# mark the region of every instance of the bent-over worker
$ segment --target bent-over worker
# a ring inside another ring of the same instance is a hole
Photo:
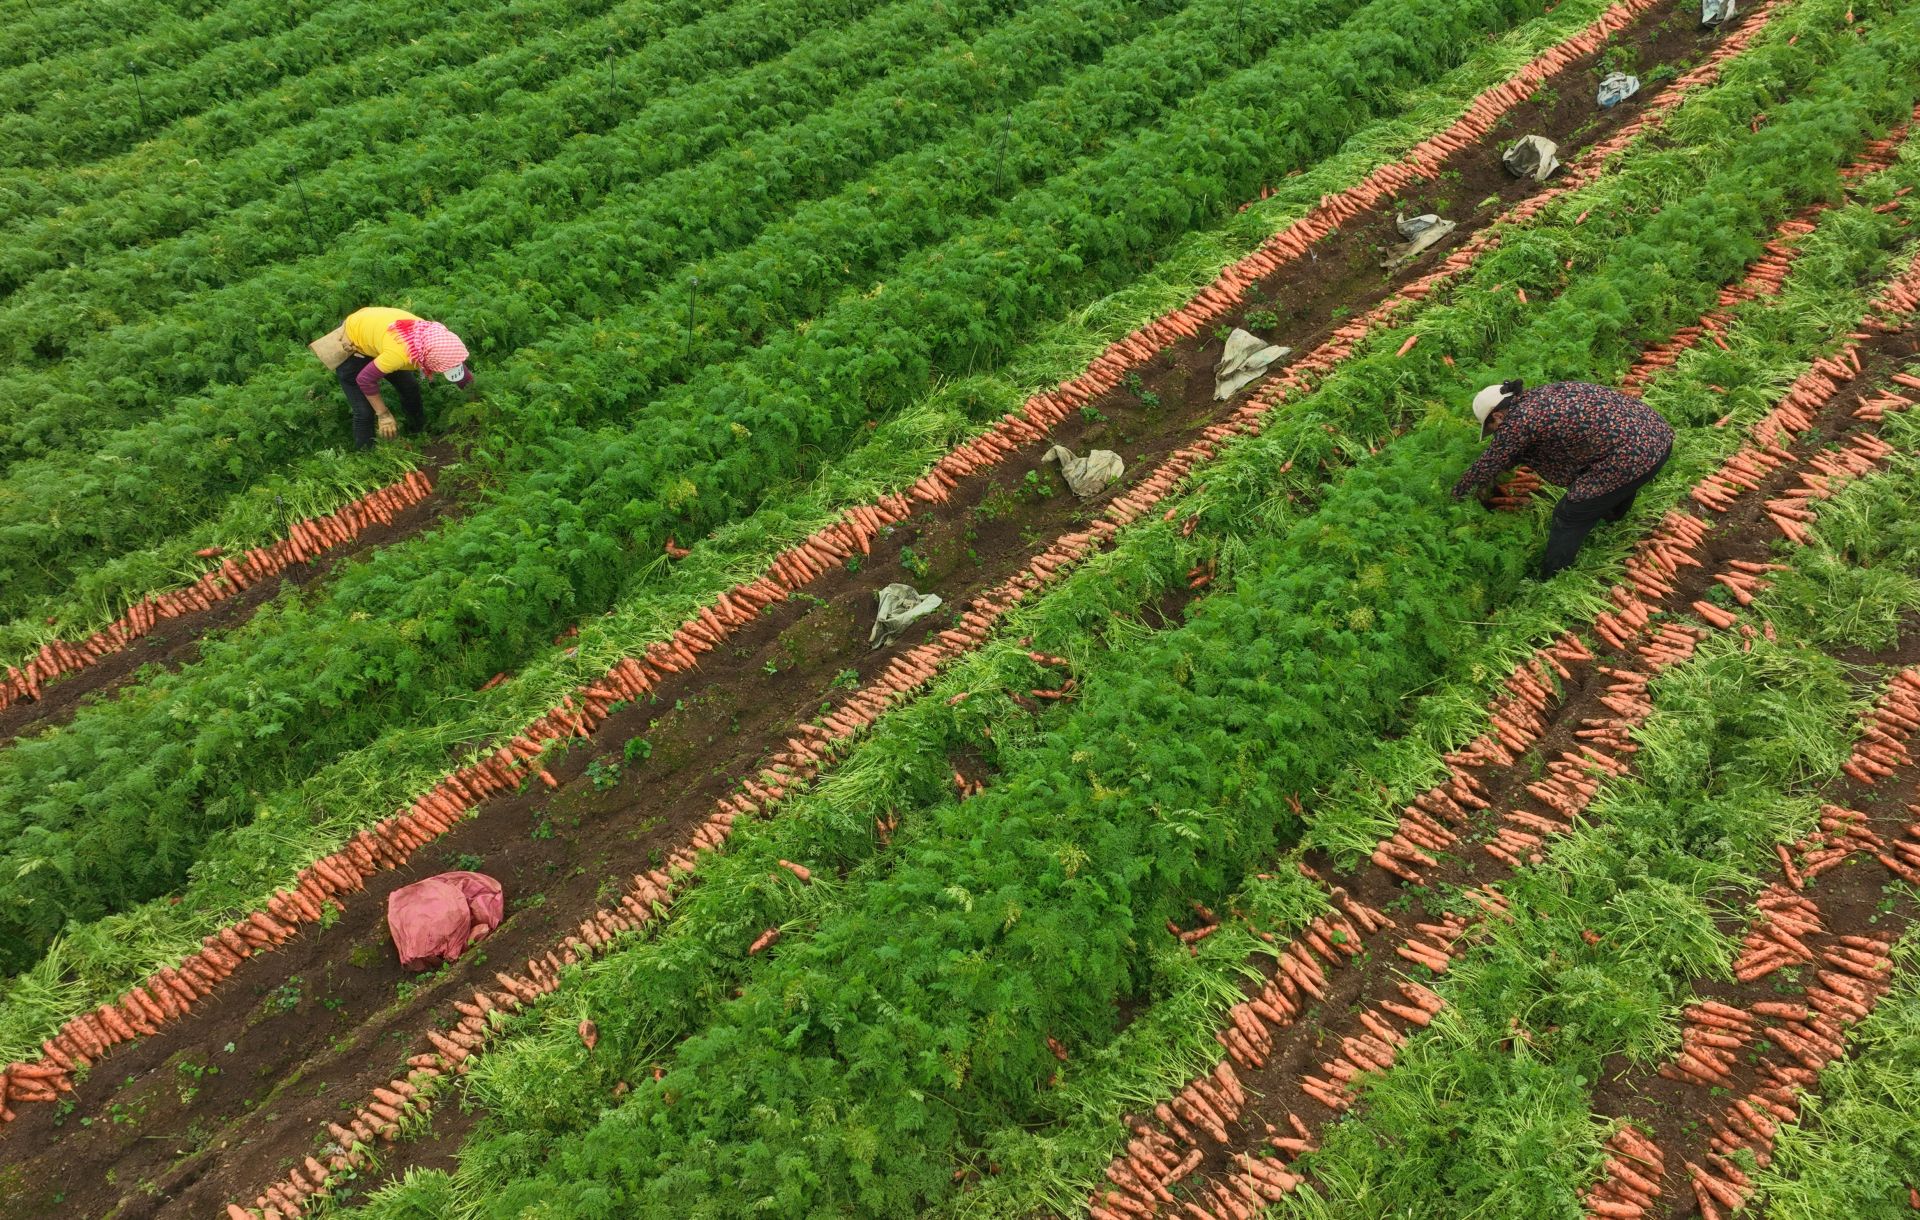
[[[382,376],[398,390],[409,435],[419,435],[426,423],[420,384],[414,370],[440,375],[464,390],[474,382],[464,342],[441,323],[425,320],[401,309],[367,306],[347,316],[341,334],[351,353],[335,370],[352,409],[355,447],[369,448],[377,436],[391,440],[399,428],[378,390]]]
[[[1528,390],[1517,379],[1482,389],[1473,399],[1473,411],[1490,443],[1451,490],[1456,499],[1488,485],[1500,474],[1523,463],[1549,482],[1565,487],[1567,492],[1555,508],[1539,572],[1543,580],[1571,564],[1587,534],[1602,520],[1619,521],[1629,512],[1639,489],[1654,477],[1669,458],[1674,434],[1670,423],[1635,397],[1596,385],[1574,382],[1553,383]]]

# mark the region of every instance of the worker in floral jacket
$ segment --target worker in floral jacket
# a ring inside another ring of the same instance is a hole
[[[399,431],[394,418],[378,389],[383,377],[398,391],[409,435],[419,435],[426,424],[421,388],[415,370],[439,375],[465,390],[474,380],[464,342],[444,325],[395,308],[367,307],[348,315],[340,333],[349,355],[334,370],[353,410],[353,437],[357,448],[371,448],[376,435],[390,440]]]
[[[1601,520],[1620,521],[1628,513],[1640,488],[1653,479],[1669,458],[1674,434],[1669,422],[1637,398],[1596,385],[1563,381],[1526,390],[1518,379],[1484,388],[1473,399],[1473,411],[1490,443],[1451,490],[1456,500],[1479,488],[1489,488],[1496,476],[1518,465],[1526,465],[1547,481],[1567,488],[1554,510],[1539,573],[1543,580],[1572,563],[1586,536]]]

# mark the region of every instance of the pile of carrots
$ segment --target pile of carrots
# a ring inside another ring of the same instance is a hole
[[[1762,1084],[1712,1118],[1710,1148],[1704,1165],[1689,1160],[1685,1166],[1703,1218],[1715,1220],[1746,1205],[1753,1185],[1731,1155],[1744,1147],[1765,1164],[1779,1124],[1798,1119],[1798,1091],[1816,1086],[1819,1071],[1844,1052],[1844,1029],[1866,1016],[1887,987],[1892,965],[1885,937],[1838,935],[1817,952],[1802,945],[1798,957],[1812,969],[1814,978],[1802,1001],[1762,1000],[1744,1009],[1711,1000],[1689,1007],[1682,1051],[1660,1074],[1704,1088],[1726,1089],[1737,1086],[1732,1073],[1737,1056],[1756,1044],[1766,1047],[1758,1060]],[[1824,934],[1816,905],[1776,883],[1762,898],[1762,914],[1775,923],[1791,911],[1808,937]]]
[[[415,470],[399,482],[368,494],[331,514],[295,523],[288,538],[247,551],[237,559],[227,558],[187,588],[142,599],[107,627],[74,645],[58,639],[46,644],[22,667],[10,667],[0,685],[0,710],[25,699],[37,699],[45,682],[90,666],[130,646],[163,622],[208,608],[353,538],[375,524],[390,524],[396,514],[426,498],[432,491],[431,479]],[[222,553],[218,547],[198,551],[200,558],[216,558]]]
[[[1698,519],[1670,510],[1656,529],[1640,543],[1626,565],[1631,585],[1615,585],[1608,594],[1616,609],[1597,615],[1593,621],[1594,633],[1611,646],[1624,650],[1631,649],[1638,634],[1651,620],[1662,599],[1673,591],[1671,581],[1683,566],[1701,566],[1696,553],[1705,546],[1708,527]]]
[[[1603,1177],[1586,1195],[1589,1220],[1638,1220],[1656,1207],[1665,1173],[1664,1156],[1656,1145],[1631,1125],[1619,1128],[1604,1146],[1609,1155],[1603,1166]]]
[[[1499,482],[1493,493],[1487,501],[1490,507],[1502,511],[1517,512],[1527,507],[1544,484],[1540,476],[1529,467],[1521,466]]]
[[[1901,838],[1892,841],[1885,850],[1875,852],[1879,861],[1891,871],[1912,884],[1920,884],[1920,821],[1916,821],[1906,828]]]
[[[1776,882],[1756,900],[1757,911],[1741,943],[1742,951],[1733,964],[1734,976],[1741,982],[1752,982],[1782,968],[1802,965],[1815,961],[1815,954],[1803,938],[1817,935],[1824,931],[1817,905],[1795,892],[1801,884],[1797,871],[1788,874],[1794,888],[1789,889]]]

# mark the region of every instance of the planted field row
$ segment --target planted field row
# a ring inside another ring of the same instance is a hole
[[[986,343],[992,330],[1003,344],[1082,293],[1139,271],[1121,252],[1193,226],[1202,212],[1187,195],[1147,187],[1185,161],[1205,161],[1215,180],[1256,177],[1260,156],[1230,168],[1216,163],[1175,129],[1093,161],[1125,156],[1111,175],[1077,180],[1100,193],[1141,188],[1081,214],[1088,273],[1053,275],[1062,230],[1024,229],[1021,254],[953,251],[921,267],[922,297],[912,272],[846,307],[878,329],[818,321],[806,335],[772,341],[755,357],[786,365],[788,379],[741,382],[712,376],[672,401],[687,414],[672,424],[663,405],[642,447],[631,441],[548,448],[554,466],[458,522],[404,547],[388,548],[333,583],[328,599],[274,616],[273,636],[250,648],[221,646],[188,671],[147,684],[142,697],[90,708],[56,737],[17,744],[0,756],[0,792],[17,793],[19,823],[34,825],[43,856],[77,835],[102,848],[81,853],[95,867],[78,894],[46,868],[19,880],[38,890],[23,945],[39,945],[68,914],[92,914],[173,886],[182,859],[231,822],[238,807],[399,723],[428,724],[452,711],[444,697],[517,665],[564,623],[607,608],[630,582],[630,555],[653,556],[670,532],[705,529],[749,509],[770,486],[810,467],[816,447],[862,431],[875,395],[897,402],[924,392],[943,351]],[[1306,110],[1330,110],[1349,86],[1332,83],[1357,57],[1366,19],[1347,28],[1348,51],[1313,65],[1255,68],[1213,88],[1231,93],[1235,113],[1312,146],[1325,145],[1366,116],[1349,106],[1333,129],[1299,122]],[[1018,315],[981,320],[966,302],[973,289],[1012,292],[1024,261],[1035,301]],[[1420,78],[1445,66],[1433,53],[1408,47],[1407,62],[1368,56],[1359,68],[1379,85]],[[138,755],[145,830],[126,824],[117,785]],[[170,736],[181,719],[220,725],[183,751],[142,748]],[[230,736],[279,735],[271,757],[223,748]],[[1272,110],[1275,75],[1302,79],[1290,116]],[[49,765],[90,776],[85,793],[48,783]],[[1497,13],[1452,6],[1446,22],[1490,21]],[[274,703],[235,705],[240,691],[276,690]],[[367,626],[394,621],[413,623],[407,639]],[[1199,107],[1184,121],[1221,121],[1218,107]],[[823,386],[801,405],[787,397],[803,383]],[[530,535],[552,540],[538,552],[521,544]],[[1399,5],[1381,23],[1415,20]],[[23,913],[8,895],[6,917]]]
[[[300,898],[282,892],[268,914],[273,921],[300,921],[293,902],[317,914],[330,897],[371,869],[406,860],[426,836],[444,831],[452,816],[490,794],[511,790],[537,771],[546,742],[593,733],[614,703],[637,698],[753,621],[760,609],[809,586],[821,573],[868,549],[878,531],[903,520],[915,506],[943,502],[956,482],[1031,447],[1071,411],[1096,399],[1162,346],[1219,318],[1234,301],[1215,286],[1178,311],[1111,345],[1088,372],[1030,400],[1023,409],[935,464],[907,493],[848,510],[840,521],[778,556],[764,577],[737,586],[642,659],[631,657],[530,726],[492,757],[451,776],[402,814],[377,826],[297,879]],[[1230,430],[1253,430],[1281,396],[1267,393],[1161,464],[1140,490],[1116,500],[1093,529],[1070,534],[1034,561],[1032,572],[978,600],[989,609],[967,615],[959,629],[896,660],[866,694],[823,722],[825,732],[844,737],[871,720],[891,698],[915,685],[936,665],[982,637],[1001,608],[1053,580],[1096,541],[1144,515],[1193,465],[1210,457]],[[1321,205],[1223,273],[1216,283],[1237,292],[1297,259],[1362,204],[1377,205],[1387,184],[1437,176],[1445,159],[1438,143],[1483,135],[1499,114],[1530,94],[1537,80],[1595,49],[1634,14],[1634,4],[1616,5],[1578,36],[1526,66],[1515,80],[1481,96],[1449,133],[1415,148],[1406,162],[1384,169]],[[1423,297],[1471,262],[1483,246],[1479,242],[1456,255],[1290,368],[1283,385],[1294,393],[1349,354],[1357,342],[1406,303]],[[819,750],[796,745],[795,754],[748,786],[753,800],[729,797],[715,813],[716,828],[738,815],[760,812],[761,788],[768,803],[818,764]],[[244,935],[249,953],[263,948],[269,934],[250,919],[220,936],[230,954]],[[1710,66],[1680,81],[1655,115],[1714,73]],[[1580,163],[1596,164],[1623,141],[1614,138]],[[225,958],[204,964],[207,971],[232,968]]]
[[[621,103],[606,90],[605,47],[618,42],[617,69],[650,44],[656,32],[705,13],[709,18],[734,6],[714,4],[699,10],[655,0],[631,0],[609,5],[557,0],[549,8],[462,14],[458,35],[402,57],[378,55],[368,64],[379,76],[321,114],[286,105],[277,91],[232,101],[174,131],[158,132],[117,156],[92,163],[84,176],[21,168],[0,173],[12,205],[3,232],[9,237],[0,261],[0,288],[9,295],[42,274],[95,264],[99,259],[182,235],[229,212],[292,191],[291,174],[317,175],[386,138],[393,132],[370,121],[375,114],[392,112],[392,90],[405,90],[414,134],[449,139],[458,129],[444,124],[454,115],[494,110],[520,112],[589,59],[599,68],[602,91],[593,112],[604,120],[614,115],[604,108]],[[323,204],[316,220],[329,219],[324,177],[300,180]],[[300,209],[296,195],[286,200],[283,221]],[[300,81],[290,88],[311,90],[313,81]]]
[[[845,1093],[856,1086],[872,1097],[908,1087],[932,1091],[954,1104],[931,1113],[957,1116],[1004,1108],[1010,1124],[1032,1118],[1034,1087],[1058,1065],[1036,1031],[1045,1030],[1079,1054],[1110,1037],[1106,1005],[1115,986],[1104,962],[1127,952],[1118,943],[1128,928],[1156,927],[1185,906],[1191,887],[1132,882],[1157,896],[1144,918],[1095,898],[1071,878],[1097,879],[1103,889],[1129,885],[1117,859],[1178,859],[1193,848],[1153,836],[1112,849],[1114,837],[1134,834],[1138,824],[1126,814],[1143,801],[1220,818],[1214,796],[1193,790],[1200,785],[1231,785],[1228,809],[1245,809],[1248,820],[1282,821],[1284,803],[1271,788],[1246,782],[1230,764],[1239,748],[1218,742],[1207,703],[1182,695],[1156,695],[1152,716],[1182,715],[1180,733],[1129,731],[1116,692],[1141,693],[1130,673],[1192,674],[1209,691],[1225,693],[1217,675],[1243,653],[1263,653],[1290,630],[1311,632],[1320,656],[1342,633],[1322,623],[1288,625],[1300,611],[1264,579],[1235,589],[1231,598],[1207,598],[1190,624],[1135,646],[1124,671],[1079,676],[1078,701],[1052,718],[1047,741],[1000,748],[1000,769],[1019,771],[957,806],[943,803],[903,821],[889,853],[892,869],[863,887],[846,910],[827,911],[812,936],[782,936],[746,984],[744,996],[711,1014],[712,1023],[679,1050],[660,1082],[636,1085],[614,1118],[580,1136],[556,1141],[549,1173],[494,1195],[500,1209],[512,1210],[517,1196],[570,1199],[589,1185],[615,1206],[641,1206],[654,1190],[728,1191],[721,1178],[702,1168],[709,1155],[750,1166],[751,1190],[787,1191],[785,1207],[864,1179],[874,1192],[948,1189],[953,1151],[972,1142],[946,1126],[960,1119],[913,1117],[942,1127],[897,1140],[880,1137],[887,1171],[861,1179],[831,1167],[850,1148],[821,1146],[817,1136],[758,1129],[755,1138],[781,1146],[787,1138],[808,1140],[819,1186],[776,1180],[777,1169],[742,1160],[745,1116],[789,1113],[777,1095],[802,1086],[849,1117],[855,1129],[885,1130],[886,1115]],[[1393,499],[1421,483],[1404,463],[1436,464],[1433,453],[1397,441],[1347,475],[1293,538],[1317,534],[1346,495]],[[987,996],[968,991],[975,977],[937,977],[892,954],[885,970],[866,959],[895,943],[922,946],[935,958],[988,954],[994,963],[995,1012],[1013,1002],[1032,1015],[1019,1031],[998,1029],[986,1016]],[[793,1027],[795,997],[807,997],[800,1008],[831,1006],[839,978],[858,972],[884,1001],[884,1013],[866,1005],[848,1014],[832,1042]],[[1103,752],[1147,739],[1213,755],[1207,767],[1156,765],[1147,776],[1102,769]],[[1352,609],[1342,598],[1352,578],[1336,574],[1346,561],[1330,559],[1324,564],[1270,563],[1263,572],[1284,573],[1271,579],[1307,582],[1344,615]],[[1090,856],[1069,875],[1021,887],[1021,918],[1009,924],[995,878],[1027,866],[1044,874],[1061,867],[1059,852],[1070,844]],[[1066,989],[1038,985],[1027,961],[1058,969],[1059,958],[1032,951],[1063,936],[1076,945],[1074,985]],[[937,1037],[960,1038],[972,1070],[960,1081],[912,1052]],[[1226,613],[1257,605],[1272,613],[1258,632],[1199,649]],[[1081,783],[1100,783],[1098,830],[1078,826]],[[1099,914],[1073,914],[1041,899],[1063,888],[1074,898],[1100,906]],[[908,1048],[908,1053],[841,1060],[835,1046]],[[1049,810],[1044,842],[1021,846],[1034,807]],[[1796,104],[1775,109],[1777,128],[1798,139]],[[1396,535],[1391,546],[1369,549],[1409,566],[1408,546]],[[1324,724],[1291,737],[1325,748],[1331,735]],[[970,894],[969,903],[929,903],[912,895]],[[616,1176],[594,1170],[597,1158],[627,1166]],[[643,1000],[628,993],[608,1007],[615,1014]],[[1274,700],[1251,696],[1234,704],[1272,708]],[[1245,662],[1265,669],[1278,663],[1270,653]],[[1343,667],[1355,663],[1344,651],[1323,663]],[[1070,752],[1084,756],[1075,768],[1056,765]],[[1368,514],[1369,521],[1407,516],[1397,511]],[[874,933],[882,921],[893,929],[883,937]],[[891,1194],[891,1203],[904,1206],[909,1196]],[[1477,559],[1470,577],[1486,579]],[[767,1040],[790,1039],[776,1052]],[[875,1090],[876,1074],[892,1081]],[[1424,577],[1439,565],[1419,564]],[[1323,712],[1343,719],[1356,711]],[[1379,592],[1390,601],[1403,589]],[[1184,660],[1165,650],[1180,646]],[[1313,685],[1293,669],[1303,688]]]
[[[190,121],[221,102],[248,99],[283,81],[282,106],[307,116],[377,80],[375,72],[341,70],[363,55],[355,33],[376,16],[374,6],[354,0],[326,0],[310,5],[307,21],[294,22],[295,8],[256,0],[220,8],[199,20],[166,22],[150,36],[74,56],[57,57],[5,71],[0,84],[9,96],[28,100],[0,119],[0,167],[70,168],[128,147],[180,120]],[[422,33],[437,36],[471,56],[486,44],[461,39],[456,31],[467,12],[456,2],[423,13]],[[203,119],[194,125],[203,130],[216,124]]]

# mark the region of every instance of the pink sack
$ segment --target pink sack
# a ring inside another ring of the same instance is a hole
[[[386,907],[389,930],[404,968],[422,971],[459,958],[468,944],[486,935],[501,923],[504,908],[502,886],[493,878],[473,872],[457,871],[440,874],[406,886],[391,893]]]

